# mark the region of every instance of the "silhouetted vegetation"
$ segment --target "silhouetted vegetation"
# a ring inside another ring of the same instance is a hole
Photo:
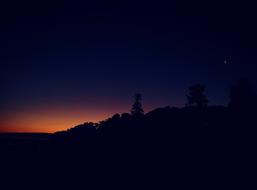
[[[256,148],[257,123],[256,120],[256,103],[257,99],[256,94],[249,82],[244,80],[240,82],[231,89],[230,102],[228,107],[222,106],[208,106],[208,100],[204,93],[205,87],[199,84],[189,88],[188,101],[187,106],[182,108],[168,107],[158,108],[144,114],[142,103],[142,96],[136,93],[131,113],[116,114],[109,118],[98,123],[86,123],[77,126],[66,131],[57,132],[49,136],[47,141],[43,141],[35,147],[31,146],[21,150],[16,144],[16,153],[10,158],[16,158],[18,153],[20,159],[22,155],[28,155],[33,158],[33,161],[40,160],[44,163],[56,163],[50,166],[55,169],[57,163],[63,160],[59,167],[65,170],[62,175],[69,173],[73,175],[80,168],[83,172],[81,173],[89,172],[91,177],[103,180],[106,179],[112,179],[110,172],[118,174],[129,175],[129,172],[138,171],[132,175],[149,180],[153,180],[151,175],[163,172],[171,172],[176,176],[188,174],[190,179],[194,181],[199,180],[207,182],[206,174],[213,176],[218,176],[227,179],[227,175],[233,178],[235,167],[238,171],[243,172],[242,165],[242,159],[245,166],[254,158],[253,155]],[[122,180],[122,175],[115,175],[115,180]],[[35,150],[40,150],[39,157],[35,158]],[[0,143],[3,148],[7,146]],[[228,170],[229,174],[224,171]]]
[[[187,95],[188,103],[185,105],[190,106],[195,106],[202,107],[207,106],[209,101],[208,100],[205,94],[204,95],[205,87],[205,86],[200,84],[196,84],[196,85],[190,87],[189,90],[189,94]]]
[[[239,81],[236,86],[233,86],[230,93],[230,100],[229,107],[234,110],[249,111],[247,110],[256,109],[257,107],[257,95],[253,88],[253,87],[249,81],[245,79],[243,79]]]
[[[250,129],[255,133],[255,128],[251,127],[257,122],[254,117],[257,99],[256,94],[248,81],[241,80],[236,86],[232,88],[230,97],[231,99],[228,107],[222,106],[208,106],[208,99],[204,93],[205,89],[205,85],[197,84],[189,88],[188,101],[185,108],[166,107],[162,108],[158,108],[145,114],[141,103],[142,99],[141,94],[136,94],[134,98],[134,104],[132,105],[131,114],[127,113],[113,115],[112,117],[98,123],[87,123],[68,130],[65,132],[58,132],[52,135],[51,142],[61,145],[64,144],[81,144],[93,146],[98,145],[103,147],[109,143],[113,143],[109,147],[121,146],[125,146],[123,143],[131,145],[138,145],[142,143],[154,144],[160,146],[169,146],[175,142],[182,142],[191,146],[197,142],[201,142],[196,146],[205,146],[215,143],[221,146],[229,140],[236,140],[236,136],[242,134]],[[168,141],[161,145],[160,144],[162,141]]]
[[[139,117],[143,115],[144,114],[144,110],[143,110],[141,102],[142,98],[142,95],[138,93],[137,94],[136,93],[134,97],[135,101],[134,104],[132,106],[131,112],[132,116]]]

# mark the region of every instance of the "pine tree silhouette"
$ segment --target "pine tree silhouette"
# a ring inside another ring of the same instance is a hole
[[[144,110],[143,110],[141,101],[142,99],[142,95],[138,93],[136,95],[135,93],[134,100],[134,104],[132,106],[131,112],[132,116],[136,116],[136,117],[144,115]]]

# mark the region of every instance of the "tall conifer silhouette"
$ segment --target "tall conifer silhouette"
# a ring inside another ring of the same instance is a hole
[[[132,116],[137,116],[135,117],[141,116],[145,113],[144,112],[141,101],[142,99],[142,95],[140,93],[136,93],[138,94],[135,94],[134,99],[134,104],[132,105],[131,112]]]

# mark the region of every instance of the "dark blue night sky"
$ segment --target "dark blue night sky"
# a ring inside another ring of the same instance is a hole
[[[1,43],[0,72],[1,82],[0,107],[0,131],[54,131],[67,128],[87,120],[98,121],[117,112],[128,112],[132,101],[133,94],[139,92],[143,94],[145,111],[158,107],[169,105],[183,107],[186,101],[185,95],[189,86],[200,82],[207,86],[207,94],[210,100],[210,104],[227,105],[230,87],[238,80],[242,78],[247,78],[257,87],[256,75],[257,67],[256,37],[257,29],[255,23],[256,15],[253,4],[229,2],[202,2],[196,1],[190,3],[179,1],[164,4],[160,3],[156,4],[147,2],[138,3],[105,3],[101,2],[89,3],[70,3],[64,1],[56,3],[18,2],[14,5],[6,3],[1,9]]]

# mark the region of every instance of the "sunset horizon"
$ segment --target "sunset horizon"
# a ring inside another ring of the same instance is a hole
[[[33,0],[17,1],[1,1],[0,21],[0,139],[1,189],[15,190],[30,189],[90,189],[129,189],[133,190],[142,189],[205,189],[256,189],[256,179],[257,117],[257,1],[207,0],[135,1],[89,1],[51,0],[37,1]]]

